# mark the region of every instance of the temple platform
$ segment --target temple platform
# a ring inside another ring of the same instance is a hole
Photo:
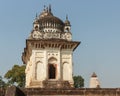
[[[6,92],[5,96],[120,96],[120,88],[67,88],[63,89],[62,87],[62,89],[60,88],[56,89],[52,88],[18,88],[14,86],[12,86],[8,88]]]

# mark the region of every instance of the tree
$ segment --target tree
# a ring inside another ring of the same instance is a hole
[[[0,96],[5,96],[6,84],[3,79],[1,75],[0,77]]]
[[[6,85],[5,82],[3,80],[2,76],[0,76],[0,88],[6,87],[4,86]]]
[[[81,76],[77,75],[79,76],[74,76],[73,78],[74,82],[74,86],[75,88],[79,88],[84,87],[84,78],[83,80],[82,76]]]
[[[25,66],[24,65],[20,66],[18,65],[14,65],[11,70],[10,70],[6,73],[4,77],[9,80],[8,81],[7,83],[10,85],[17,85],[19,87],[24,87],[25,85]]]

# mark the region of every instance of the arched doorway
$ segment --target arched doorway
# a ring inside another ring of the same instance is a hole
[[[57,73],[57,59],[53,57],[51,57],[50,59],[49,57],[48,64],[48,79],[56,79]]]
[[[53,64],[49,64],[49,79],[55,79],[56,77],[56,69],[54,65]]]

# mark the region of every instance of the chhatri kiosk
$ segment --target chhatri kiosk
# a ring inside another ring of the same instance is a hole
[[[24,63],[25,65],[26,63],[26,71],[25,69],[26,77],[26,88],[69,88],[73,87],[74,82],[73,79],[73,52],[77,47],[80,43],[81,42],[73,41],[72,40],[71,26],[70,21],[69,22],[67,15],[64,23],[60,18],[54,16],[51,10],[51,6],[48,7],[45,7],[38,17],[37,15],[33,23],[33,28],[27,40],[26,41],[26,47],[22,55],[22,59]]]

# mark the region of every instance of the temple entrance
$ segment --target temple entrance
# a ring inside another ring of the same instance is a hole
[[[56,67],[57,63],[57,59],[53,57],[52,57],[48,59],[48,79],[56,79],[57,77],[57,65]]]
[[[56,77],[56,70],[55,65],[51,64],[49,64],[49,79],[55,79]]]

